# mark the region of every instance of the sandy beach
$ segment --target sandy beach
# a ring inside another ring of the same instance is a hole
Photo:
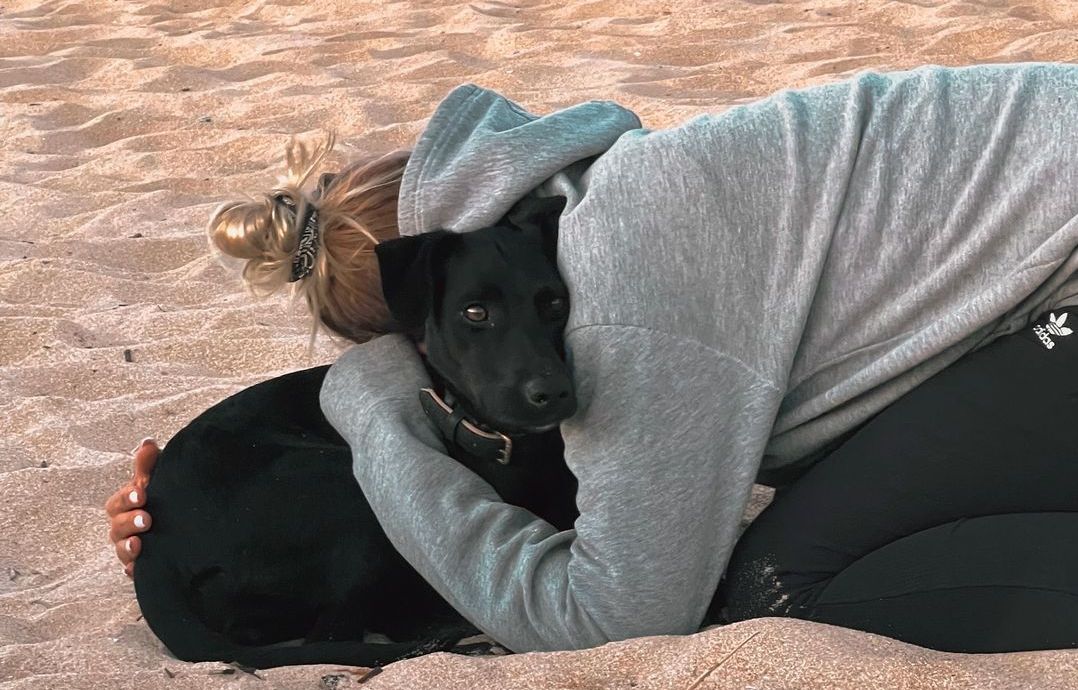
[[[312,1],[7,0],[0,5],[0,479],[0,690],[155,688],[749,688],[1078,688],[1078,651],[969,656],[935,653],[872,635],[790,620],[753,621],[683,637],[645,638],[578,652],[475,658],[440,654],[398,663],[361,683],[361,673],[323,667],[281,669],[252,675],[220,664],[184,664],[169,657],[140,618],[132,587],[107,541],[103,502],[130,474],[130,449],[145,435],[164,443],[194,416],[223,397],[268,377],[334,360],[344,346],[321,337],[312,357],[305,356],[310,317],[281,297],[258,301],[245,293],[235,270],[210,257],[203,230],[212,208],[225,199],[274,184],[288,135],[337,131],[336,163],[364,153],[411,146],[438,101],[454,86],[470,81],[499,91],[538,114],[590,99],[613,99],[638,113],[647,128],[661,128],[789,88],[832,82],[866,69],[1052,60],[1078,63],[1078,2],[1071,0],[649,0]]]

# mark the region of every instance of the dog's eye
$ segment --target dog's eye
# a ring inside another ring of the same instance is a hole
[[[561,297],[557,297],[550,300],[548,304],[548,308],[550,311],[551,315],[556,317],[564,314],[567,308],[567,300]]]
[[[481,322],[486,320],[488,316],[487,310],[482,305],[474,304],[465,308],[464,313],[465,318],[473,322]]]

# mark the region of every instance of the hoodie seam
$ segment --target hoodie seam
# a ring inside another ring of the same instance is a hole
[[[705,350],[720,358],[734,362],[754,377],[761,383],[777,392],[783,392],[776,384],[756,369],[739,358],[706,343],[696,338],[680,335],[642,325],[617,323],[602,323],[598,324],[588,324],[576,326],[565,332],[564,339],[568,340],[571,334],[590,328],[616,328],[637,330],[674,338],[680,342],[692,344]]]
[[[531,122],[535,121],[540,118],[532,113],[526,111],[512,99],[506,98],[505,101],[512,110],[518,114],[523,116]]]
[[[418,233],[427,232],[422,221],[425,215],[425,207],[421,191],[435,155],[442,150],[448,132],[453,132],[459,123],[470,111],[470,106],[482,92],[476,84],[469,85],[470,91],[453,117],[445,126],[441,128],[437,138],[432,141],[425,155],[417,175],[412,194],[416,201],[412,215],[413,227]],[[431,128],[429,121],[425,129]]]

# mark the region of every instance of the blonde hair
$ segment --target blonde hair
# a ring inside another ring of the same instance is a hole
[[[334,175],[324,174],[314,190],[310,192],[312,176],[333,148],[333,134],[316,143],[302,142],[293,137],[286,148],[287,171],[272,191],[221,204],[213,213],[207,229],[210,246],[232,257],[246,260],[241,274],[248,290],[257,297],[265,297],[290,284],[293,257],[298,247],[302,223],[312,206],[317,212],[317,248],[311,273],[292,284],[291,298],[304,297],[313,319],[308,351],[310,355],[320,325],[328,332],[361,343],[390,330],[392,321],[383,298],[374,245],[398,237],[397,206],[401,178],[411,152],[404,149],[356,160]]]

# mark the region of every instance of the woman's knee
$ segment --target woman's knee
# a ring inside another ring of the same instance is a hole
[[[717,608],[721,608],[721,618],[730,623],[753,618],[778,616],[803,618],[816,595],[827,586],[833,577],[831,573],[807,573],[791,571],[781,565],[776,555],[764,552],[733,558],[726,571],[717,599]]]

